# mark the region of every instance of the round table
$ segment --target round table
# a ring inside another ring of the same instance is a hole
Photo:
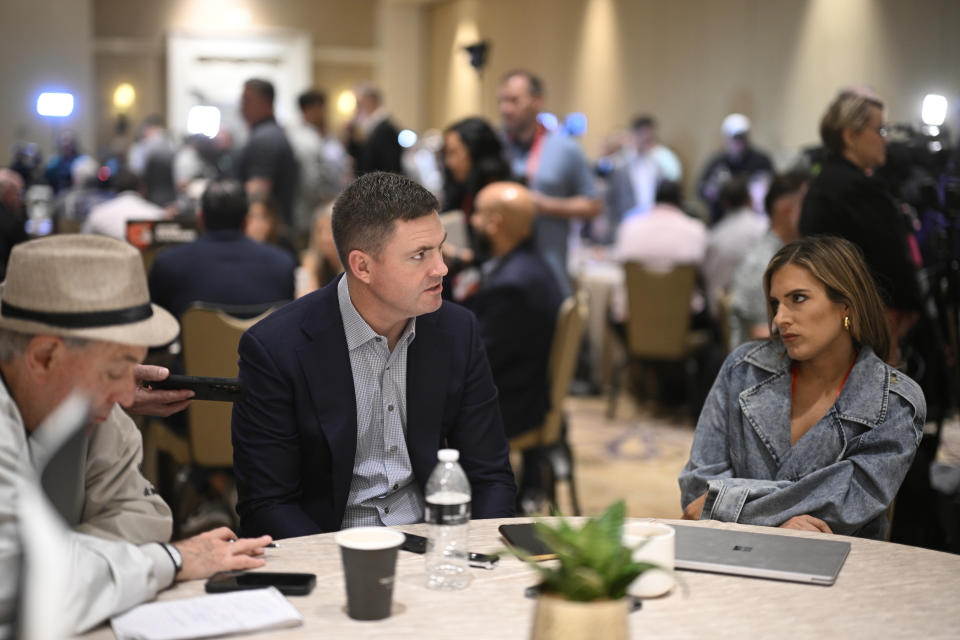
[[[956,638],[960,632],[960,607],[955,599],[960,585],[960,556],[878,541],[709,521],[685,524],[849,541],[853,546],[834,586],[828,587],[678,570],[679,585],[668,595],[644,601],[642,609],[629,615],[632,638],[783,638],[787,637],[898,638]],[[267,549],[268,571],[315,572],[318,584],[309,596],[288,598],[305,617],[300,628],[264,633],[257,637],[436,639],[529,638],[535,601],[524,596],[524,589],[538,581],[534,572],[512,556],[504,556],[495,570],[471,569],[473,581],[465,591],[439,592],[425,588],[424,557],[400,550],[394,594],[394,615],[380,622],[358,622],[347,618],[340,555],[331,533],[280,541],[280,549]],[[489,552],[503,547],[496,528],[501,524],[525,521],[520,519],[474,520],[469,533],[472,551]],[[162,600],[203,595],[204,581],[192,581],[159,594]],[[113,638],[109,626],[102,626],[84,636],[90,638]],[[397,529],[425,535],[426,525],[408,525]]]

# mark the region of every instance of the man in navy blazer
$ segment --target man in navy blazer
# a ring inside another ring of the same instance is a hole
[[[478,192],[472,224],[476,238],[489,246],[491,257],[482,263],[480,283],[476,292],[461,302],[477,316],[499,396],[506,435],[511,438],[542,425],[549,406],[548,364],[558,313],[564,298],[559,283],[544,259],[538,254],[531,240],[535,209],[531,193],[521,185],[497,181]]]
[[[280,309],[246,332],[239,343],[240,373],[246,397],[233,408],[234,465],[242,532],[271,532],[277,539],[331,531],[353,526],[406,524],[424,519],[424,486],[436,463],[438,448],[455,447],[471,484],[473,518],[512,517],[517,496],[496,391],[475,316],[454,304],[441,304],[441,280],[446,271],[440,251],[445,235],[437,213],[438,203],[428,191],[400,175],[379,172],[365,175],[350,185],[337,200],[333,216],[334,237],[347,273],[326,287]]]

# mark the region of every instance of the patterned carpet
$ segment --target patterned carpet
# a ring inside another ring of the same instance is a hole
[[[604,396],[568,397],[567,404],[570,445],[573,449],[575,476],[581,507],[585,515],[599,514],[611,503],[621,498],[627,501],[628,515],[632,517],[657,517],[674,518],[680,516],[680,496],[676,478],[686,462],[692,441],[694,424],[684,416],[656,415],[647,407],[638,407],[626,393],[619,400],[617,414],[613,420],[606,419],[607,402]],[[567,489],[560,488],[559,503],[564,512],[570,511]]]

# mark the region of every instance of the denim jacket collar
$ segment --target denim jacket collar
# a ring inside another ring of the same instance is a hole
[[[841,418],[857,422],[873,428],[884,421],[890,382],[889,368],[875,356],[870,346],[862,346],[855,363],[835,405]],[[771,378],[760,383],[765,384],[775,377],[788,373],[792,362],[779,342],[765,341],[744,355],[744,361],[773,374]],[[897,381],[894,373],[893,382]]]
[[[855,422],[872,429],[885,420],[891,376],[890,369],[874,355],[870,347],[862,347],[855,363],[836,403],[797,443],[791,446],[789,429],[782,426],[790,424],[791,392],[790,360],[780,342],[766,341],[744,354],[743,361],[771,374],[739,394],[739,403],[744,416],[773,458],[787,475],[802,474],[803,469],[789,469],[788,460],[811,459],[810,452],[802,453],[805,448],[813,447],[822,452],[828,450],[843,452],[847,443],[840,422],[845,421]],[[781,425],[777,430],[771,425]]]

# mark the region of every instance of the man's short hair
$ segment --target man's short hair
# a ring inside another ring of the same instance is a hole
[[[432,193],[414,181],[394,173],[382,172],[372,172],[364,175],[352,182],[334,202],[332,224],[333,236],[341,262],[349,270],[348,257],[353,250],[360,250],[377,257],[393,232],[396,220],[409,221],[437,212],[440,204]]]
[[[379,106],[383,101],[383,97],[379,88],[374,84],[370,82],[365,82],[355,86],[354,93],[358,99],[363,98],[371,100],[375,105]]]
[[[810,179],[810,174],[803,170],[793,170],[785,173],[776,175],[771,182],[764,200],[764,208],[769,216],[773,216],[774,207],[777,201],[798,192]]]
[[[122,169],[112,176],[112,188],[118,193],[129,191],[139,191],[143,185],[141,178],[136,174],[128,169]]]
[[[722,210],[726,213],[750,205],[751,201],[751,197],[747,183],[744,179],[737,177],[731,177],[721,188],[719,198]]]
[[[275,91],[274,86],[270,81],[260,78],[254,78],[247,80],[244,84],[245,87],[249,88],[267,100],[271,104],[273,104],[275,97]]]
[[[315,105],[324,106],[326,103],[326,96],[324,92],[314,89],[310,89],[300,94],[298,101],[299,108],[301,112]]]
[[[680,208],[682,201],[682,189],[679,182],[671,180],[661,180],[657,186],[655,198],[656,202],[670,204]]]
[[[641,115],[635,116],[631,124],[631,129],[636,130],[644,128],[655,128],[657,125],[656,121],[651,115],[642,114]]]
[[[217,179],[210,182],[203,193],[200,204],[204,228],[208,230],[239,230],[243,228],[249,205],[248,197],[242,184],[236,180],[224,179]]]
[[[502,85],[514,76],[519,76],[526,79],[528,86],[528,90],[531,96],[538,98],[543,96],[545,91],[544,85],[540,78],[528,70],[522,69],[513,69],[504,74],[501,78],[500,84]]]

